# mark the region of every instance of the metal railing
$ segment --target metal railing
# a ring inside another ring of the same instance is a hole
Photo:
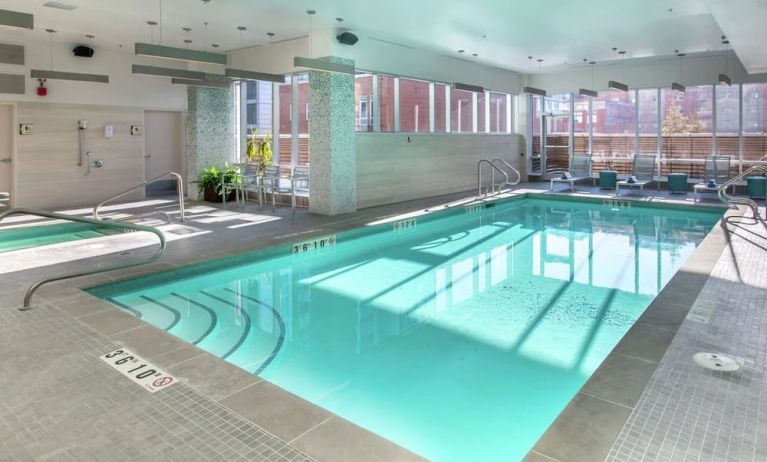
[[[145,265],[158,260],[164,254],[167,244],[164,235],[158,230],[154,228],[130,223],[90,219],[31,209],[15,208],[0,214],[0,221],[11,215],[29,215],[41,217],[89,224],[100,227],[144,232],[148,232],[156,235],[161,243],[157,252],[150,257],[141,261],[114,265],[93,269],[72,272],[39,280],[30,286],[24,297],[22,310],[30,310],[30,302],[35,291],[45,284],[52,282],[135,267]]]
[[[507,180],[507,185],[515,186],[520,183],[522,178],[520,172],[513,166],[509,163],[504,160],[499,158],[496,158],[492,160],[493,165],[494,164],[500,163],[516,175],[516,180],[509,182]]]
[[[145,181],[113,196],[103,201],[94,207],[93,216],[94,220],[103,220],[99,214],[99,209],[106,204],[123,197],[135,191],[139,190],[147,185],[173,176],[177,181],[177,191],[180,214],[180,221],[185,223],[185,208],[184,199],[183,178],[177,173],[173,172],[169,172]],[[171,218],[167,212],[160,212],[156,211],[137,215],[132,215],[129,219],[137,218],[159,214],[163,214],[170,224]]]
[[[751,209],[755,219],[761,221],[759,214],[758,206],[755,201],[749,198],[732,197],[727,193],[727,189],[744,178],[760,173],[767,173],[767,165],[757,165],[730,179],[720,186],[717,193],[720,200],[724,203],[728,205],[734,204],[747,206]]]
[[[477,163],[478,179],[478,194],[479,196],[483,195],[482,170],[482,165],[487,163],[491,168],[491,179],[489,184],[485,186],[485,195],[489,194],[491,190],[493,194],[498,192],[496,189],[498,185],[495,181],[495,172],[498,171],[505,179],[504,185],[509,183],[508,174],[494,163],[487,159],[482,159]]]

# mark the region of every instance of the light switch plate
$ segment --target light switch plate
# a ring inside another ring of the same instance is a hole
[[[33,134],[34,130],[34,124],[23,123],[19,125],[19,134],[22,135],[29,135]]]
[[[105,125],[104,130],[104,137],[107,138],[112,138],[114,135],[114,126],[112,125]]]

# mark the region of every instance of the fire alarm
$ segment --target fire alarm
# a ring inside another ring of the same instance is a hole
[[[38,79],[39,83],[39,87],[37,87],[37,95],[42,97],[46,96],[48,91],[47,87],[45,87],[46,79]]]

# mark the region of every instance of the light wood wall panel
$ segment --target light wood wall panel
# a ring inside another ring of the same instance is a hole
[[[30,135],[19,135],[16,126],[17,152],[15,161],[16,189],[16,207],[51,208],[94,205],[112,195],[144,181],[144,136],[130,135],[130,125],[144,125],[144,110],[139,108],[131,108],[68,104],[18,103],[18,124],[29,123],[34,125],[34,133]],[[88,120],[85,136],[85,151],[90,151],[92,160],[101,159],[104,164],[102,168],[91,168],[89,175],[85,176],[87,157],[83,156],[83,165],[78,167],[78,124],[79,120]],[[111,138],[104,138],[105,125],[113,125],[115,135]],[[143,197],[142,191],[127,199],[139,199]]]
[[[480,159],[498,157],[506,161],[524,173],[522,166],[524,158],[520,156],[521,137],[517,135],[470,135],[428,134],[418,135],[373,133],[375,134],[356,134],[357,164],[357,207],[362,208],[393,203],[451,193],[475,190],[477,186],[477,164]]]

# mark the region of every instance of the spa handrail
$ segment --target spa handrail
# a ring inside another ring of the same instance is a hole
[[[477,164],[478,178],[478,195],[481,196],[482,194],[482,166],[484,163],[488,164],[491,168],[491,180],[489,185],[485,187],[486,195],[489,191],[496,192],[495,189],[496,185],[494,179],[496,171],[500,172],[505,178],[504,184],[508,184],[509,182],[508,174],[503,170],[488,159],[480,159]]]
[[[107,220],[97,220],[37,210],[21,208],[15,208],[0,214],[0,221],[11,215],[29,215],[47,218],[90,224],[99,227],[146,232],[156,235],[161,243],[157,252],[147,259],[131,263],[125,263],[93,269],[72,272],[39,280],[29,287],[24,297],[22,310],[30,310],[30,302],[35,291],[45,284],[52,282],[119,270],[145,265],[156,261],[161,258],[165,251],[167,245],[166,240],[162,232],[152,227]]]
[[[99,209],[106,204],[115,200],[121,198],[150,184],[168,177],[175,177],[177,181],[177,191],[180,213],[180,221],[185,223],[185,212],[184,195],[183,180],[180,174],[173,172],[168,172],[164,174],[147,180],[141,183],[115,195],[103,201],[95,206],[93,212],[93,218],[96,220],[102,220],[99,214]],[[136,218],[151,215],[159,213],[157,212],[151,212],[147,214],[135,215],[131,218]],[[170,224],[170,216],[164,212],[159,212],[165,214]]]
[[[742,180],[742,179],[760,172],[763,173],[767,173],[767,165],[757,165],[746,170],[740,174],[728,180],[720,186],[717,192],[720,201],[728,205],[734,204],[739,205],[744,205],[750,208],[752,211],[756,220],[761,220],[756,202],[751,199],[734,197],[730,196],[727,192],[727,189],[735,183]]]

